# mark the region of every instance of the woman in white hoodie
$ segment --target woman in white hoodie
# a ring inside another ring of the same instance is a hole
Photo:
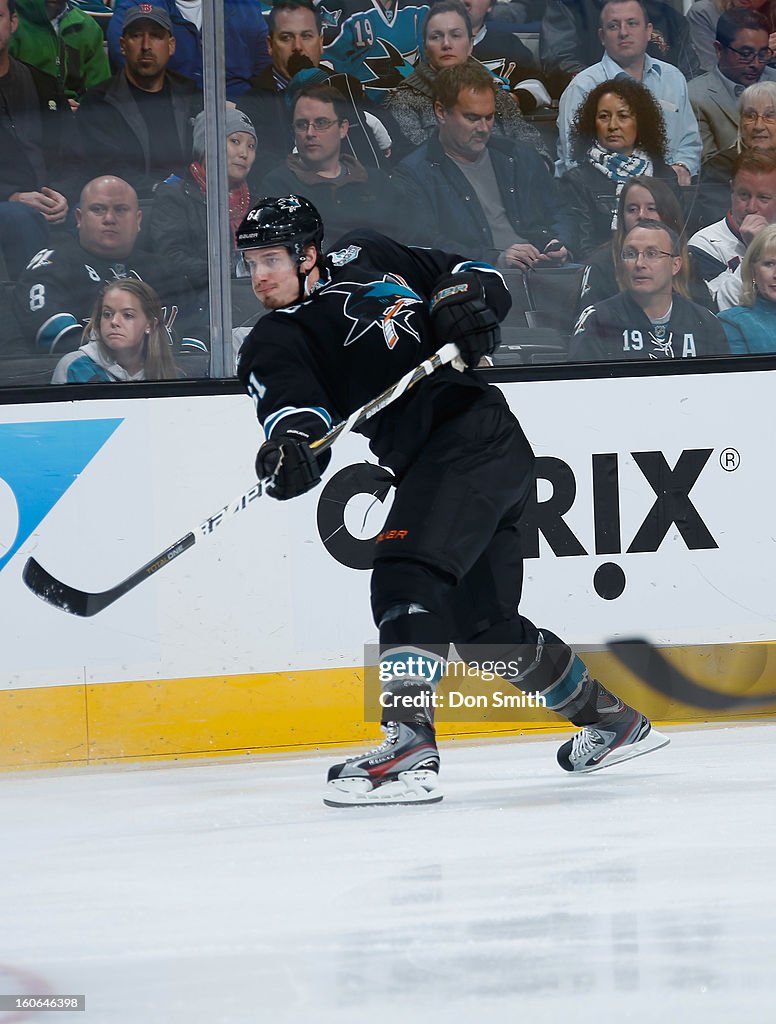
[[[84,328],[81,347],[77,351],[66,354],[57,364],[52,377],[52,383],[99,383],[175,379],[181,376],[172,358],[170,335],[164,323],[159,297],[149,285],[139,279],[127,278],[108,283],[101,291],[95,303],[90,321]]]

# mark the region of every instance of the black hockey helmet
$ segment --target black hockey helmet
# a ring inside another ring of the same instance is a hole
[[[299,263],[304,257],[305,245],[315,244],[319,261],[322,260],[322,247],[324,228],[320,215],[312,203],[300,194],[280,197],[266,197],[259,200],[246,215],[236,232],[236,248],[241,251],[280,245],[288,249],[293,258]]]

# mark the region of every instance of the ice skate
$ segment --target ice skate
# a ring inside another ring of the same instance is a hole
[[[586,725],[558,749],[557,758],[559,765],[568,772],[589,773],[651,752],[665,746],[670,742],[668,737],[652,729],[650,721],[643,715],[612,695],[608,694],[616,702],[604,709],[601,718],[596,722]]]
[[[439,802],[444,795],[438,788],[439,757],[433,727],[414,723],[390,722],[383,726],[386,735],[382,744],[369,752],[350,758],[329,768],[324,804],[334,807],[369,806],[393,804],[423,804]]]

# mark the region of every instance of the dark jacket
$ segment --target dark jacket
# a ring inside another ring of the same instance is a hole
[[[159,184],[154,194],[152,207],[144,227],[150,237],[150,247],[153,252],[166,259],[181,270],[197,290],[208,287],[207,210],[206,199],[198,185],[188,175],[184,178],[174,176]]]
[[[342,154],[341,161],[349,173],[345,178],[327,179],[304,169],[297,155],[290,155],[283,164],[266,175],[261,194],[279,196],[295,193],[305,196],[314,204],[320,214],[326,229],[326,237],[330,243],[348,231],[356,229],[369,229],[388,234],[400,241],[415,241],[413,217],[405,217],[399,220],[398,210],[406,207],[389,177],[379,169],[367,170],[352,157]]]
[[[150,247],[154,253],[164,257],[186,277],[197,291],[204,290],[207,300],[208,278],[207,213],[206,198],[198,184],[188,174],[183,178],[174,176],[159,184],[154,194],[152,207],[148,216],[148,225],[144,220],[144,229],[150,237]],[[234,273],[237,260],[236,249],[231,252],[231,268]]]
[[[101,174],[115,174],[127,181],[135,188],[140,198],[150,197],[156,184],[173,174],[184,175],[191,159],[192,131],[191,120],[202,108],[202,95],[194,82],[172,72],[167,71],[172,109],[182,153],[181,163],[175,167],[152,166],[148,130],[135,101],[125,73],[121,71],[85,94],[76,116],[80,128],[84,155],[81,185]]]
[[[427,245],[463,252],[468,256],[495,262],[496,252],[492,234],[481,205],[468,180],[454,162],[444,152],[436,134],[399,164],[394,176],[397,184],[414,203],[421,218],[419,227]],[[571,235],[571,226],[559,200],[556,183],[539,154],[528,144],[491,135],[488,147],[498,185],[507,215],[516,232],[541,250],[551,238],[565,240]]]
[[[553,94],[559,96],[572,77],[581,70],[601,60],[603,49],[598,34],[600,23],[600,12],[605,0],[547,0],[540,36],[540,57],[546,73],[555,77]],[[663,0],[644,0],[654,32],[646,51],[654,58],[670,63],[679,68],[688,80],[701,73],[700,62],[691,41],[687,22],[684,16]]]
[[[568,211],[573,227],[573,234],[569,244],[577,258],[584,258],[594,249],[611,238],[613,218],[618,204],[617,183],[602,173],[588,161],[571,168],[558,180],[559,190]],[[653,177],[664,180],[673,187],[678,196],[678,184],[676,176],[671,167],[661,160],[655,159],[653,163]]]
[[[226,95],[233,100],[248,89],[250,79],[271,63],[267,45],[267,28],[260,4],[253,0],[223,0],[224,16],[224,49],[226,64]],[[168,69],[193,80],[202,90],[203,82],[202,49],[201,34],[193,23],[182,16],[174,0],[153,0],[154,4],[166,10],[171,18],[176,45],[176,50],[169,62]],[[120,68],[125,64],[119,43],[126,12],[137,4],[137,0],[117,0],[107,33],[109,56],[113,67]]]
[[[10,58],[11,66],[9,73],[20,77],[27,98],[23,109],[10,110],[0,93],[0,201],[5,201],[16,192],[39,191],[41,187],[48,186],[72,198],[71,175],[80,157],[74,116],[56,79],[21,61]]]
[[[671,359],[724,355],[730,355],[730,348],[721,323],[713,313],[673,292],[671,319],[664,325],[662,337],[656,336],[645,313],[628,292],[623,292],[611,298],[586,308],[579,318],[572,338],[569,357],[571,361]]]

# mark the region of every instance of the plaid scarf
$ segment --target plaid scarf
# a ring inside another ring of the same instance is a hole
[[[236,232],[249,209],[251,204],[250,194],[245,182],[239,186],[229,190],[228,197],[229,218],[233,241],[236,245]],[[192,176],[199,186],[203,195],[206,196],[206,171],[204,165],[194,160],[189,167]]]
[[[646,152],[636,148],[630,156],[609,151],[595,142],[588,149],[587,157],[589,161],[597,170],[615,183],[615,193],[618,198],[626,182],[632,177],[642,175],[652,176],[654,170],[652,160]],[[612,231],[617,228],[617,213],[615,208],[612,219],[611,226]]]

